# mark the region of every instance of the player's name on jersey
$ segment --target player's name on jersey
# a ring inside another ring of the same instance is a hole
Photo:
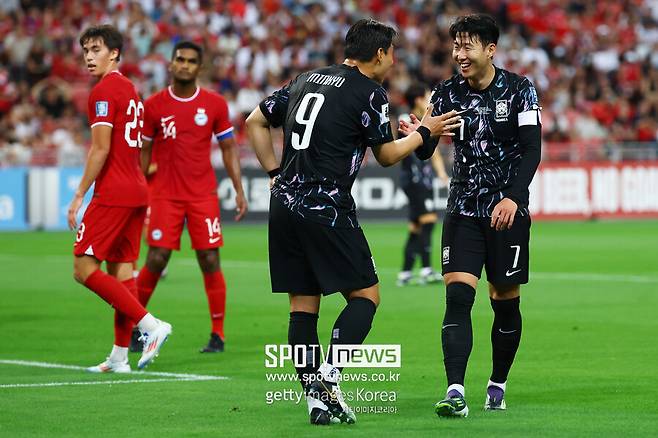
[[[342,86],[345,81],[344,77],[329,75],[322,74],[318,73],[313,73],[308,77],[307,82],[316,83],[314,84],[333,86],[339,88]]]

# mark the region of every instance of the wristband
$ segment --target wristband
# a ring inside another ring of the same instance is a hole
[[[423,140],[423,144],[424,143],[430,138],[431,134],[431,132],[427,127],[423,126],[419,126],[416,130],[416,132],[420,134]]]
[[[273,178],[280,174],[280,167],[277,167],[267,172],[270,178]]]

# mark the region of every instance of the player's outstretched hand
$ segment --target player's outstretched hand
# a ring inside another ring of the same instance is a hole
[[[236,221],[240,221],[244,216],[247,212],[248,208],[248,206],[244,193],[238,193],[235,198],[236,206],[236,213],[235,219]]]
[[[461,118],[455,110],[453,110],[447,113],[436,116],[432,116],[433,106],[429,105],[426,109],[426,111],[421,121],[421,125],[427,127],[430,131],[432,136],[455,136],[451,131],[460,127],[460,122]]]
[[[498,231],[500,231],[506,228],[511,229],[518,206],[514,201],[508,198],[504,198],[495,206],[492,213],[491,224],[490,226]]]
[[[83,201],[83,196],[77,193],[76,193],[69,207],[67,215],[69,228],[74,231],[77,227],[77,222],[76,217],[78,212],[82,205]]]
[[[399,132],[406,136],[408,136],[412,133],[419,127],[421,123],[417,116],[413,114],[409,114],[410,122],[402,119],[399,120],[399,129],[398,127]]]

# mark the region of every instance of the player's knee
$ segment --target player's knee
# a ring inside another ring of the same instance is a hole
[[[370,300],[377,308],[380,303],[380,299],[379,290],[377,285],[374,286],[366,289],[355,291],[348,294],[346,298],[348,301],[355,298],[362,298]]]
[[[160,248],[150,248],[148,253],[146,262],[148,269],[152,272],[161,272],[166,267],[170,257],[171,251],[166,249]]]
[[[471,286],[465,283],[459,282],[450,283],[446,288],[446,305],[447,309],[459,309],[470,312],[475,300],[475,289]]]
[[[213,272],[219,270],[220,266],[219,259],[219,254],[217,250],[201,250],[197,252],[197,258],[200,268],[205,272]]]
[[[492,299],[497,300],[506,300],[515,298],[520,296],[520,285],[516,284],[512,285],[496,284],[490,284],[489,290],[489,294]]]
[[[88,277],[91,273],[88,268],[86,268],[83,264],[76,261],[73,268],[73,277],[75,281],[83,285],[84,285]]]

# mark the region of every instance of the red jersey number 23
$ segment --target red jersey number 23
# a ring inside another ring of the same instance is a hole
[[[133,120],[126,123],[124,137],[129,147],[135,147],[142,148],[141,129],[144,123],[143,120],[144,107],[142,102],[131,99],[126,113],[128,116],[133,115]],[[133,131],[139,126],[139,128],[136,133],[136,139],[132,139]]]

